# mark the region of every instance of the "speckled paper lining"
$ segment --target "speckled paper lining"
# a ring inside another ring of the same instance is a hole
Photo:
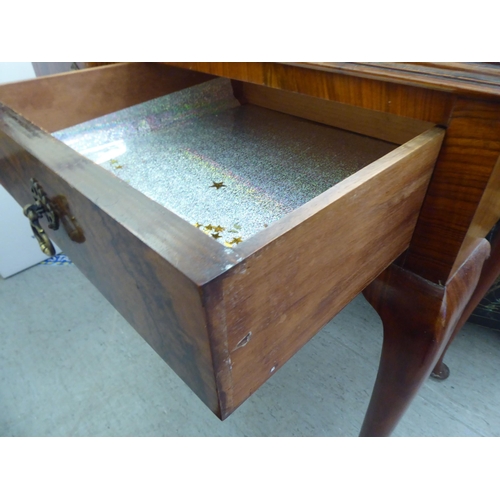
[[[116,175],[144,194],[167,208],[227,246],[231,246],[248,238],[396,147],[391,144],[251,105],[241,106],[233,96],[229,80],[218,79],[89,121],[53,134],[57,138]]]

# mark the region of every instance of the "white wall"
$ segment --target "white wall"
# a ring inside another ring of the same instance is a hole
[[[5,83],[34,78],[36,76],[31,62],[0,62],[0,84]]]
[[[22,214],[22,209],[0,184],[0,276],[5,278],[43,261],[47,258],[41,251],[34,237],[28,219]],[[0,62],[0,84],[36,77],[31,62]],[[34,201],[27,196],[26,204]],[[56,252],[60,250],[56,246]]]

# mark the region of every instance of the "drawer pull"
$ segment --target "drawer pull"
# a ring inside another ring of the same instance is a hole
[[[46,233],[39,223],[39,219],[45,215],[49,228],[57,230],[59,226],[59,219],[57,214],[54,210],[45,192],[36,180],[31,178],[31,191],[34,197],[35,203],[30,205],[26,205],[23,210],[24,215],[30,220],[31,228],[35,237],[36,238],[43,253],[49,256],[55,255],[55,249]]]
[[[42,252],[48,256],[55,256],[55,249],[46,233],[40,224],[39,219],[45,216],[48,222],[49,229],[57,230],[61,222],[71,240],[80,243],[84,242],[85,238],[82,230],[70,212],[66,198],[63,196],[56,196],[52,200],[48,198],[44,190],[36,180],[31,178],[31,191],[34,197],[35,203],[25,206],[23,210],[24,215],[29,219],[33,233],[38,242]]]
[[[55,250],[50,240],[45,232],[41,226],[38,219],[44,215],[43,208],[35,204],[31,205],[26,205],[23,211],[25,216],[30,220],[31,228],[35,237],[36,238],[43,253],[49,256],[55,256]]]

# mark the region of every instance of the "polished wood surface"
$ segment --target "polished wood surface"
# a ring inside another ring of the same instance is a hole
[[[498,175],[500,148],[500,103],[457,99],[433,176],[406,259],[404,267],[435,283],[446,283],[462,263],[471,248],[464,248],[474,218],[479,209],[490,178]],[[484,228],[484,234],[479,237],[484,237],[491,228]]]
[[[48,132],[52,132],[167,94],[209,80],[209,76],[149,63],[122,63],[113,65],[78,71],[74,71],[0,86],[0,101],[29,119]]]
[[[393,63],[389,62],[379,63],[374,62],[352,63],[341,63],[327,62],[325,63],[305,63],[304,67],[318,67],[325,70],[348,75],[363,76],[373,79],[390,82],[435,89],[445,92],[457,93],[463,96],[479,98],[487,97],[488,99],[500,97],[500,68],[497,64],[485,63],[402,63]]]
[[[259,234],[239,245],[239,251],[247,257],[206,288],[207,308],[212,331],[220,333],[213,337],[218,367],[219,392],[225,395],[227,414],[231,413],[310,339],[321,328],[408,246],[427,185],[444,133],[441,129],[436,128],[426,132],[352,176],[288,215]],[[241,344],[249,335],[248,342]]]
[[[436,364],[432,372],[432,376],[437,379],[443,380],[449,377],[450,370],[444,362],[444,358],[449,347],[459,332],[481,301],[485,296],[500,274],[500,231],[497,231],[491,242],[491,252],[489,257],[485,262],[482,268],[480,277],[478,283],[457,324],[449,340],[445,350]]]
[[[399,116],[384,112],[376,111],[292,92],[282,91],[263,86],[241,82],[237,82],[237,95],[240,100],[267,108],[354,132],[397,144],[402,144],[434,126],[432,123]]]
[[[215,413],[219,413],[218,400],[213,373],[211,353],[198,280],[203,281],[206,272],[220,272],[221,259],[227,260],[222,246],[209,240],[199,231],[101,168],[50,136],[4,106],[0,106],[0,181],[22,206],[33,201],[30,189],[30,178],[35,177],[50,197],[64,195],[84,234],[85,243],[72,242],[62,227],[57,231],[45,230],[104,296],[145,339],[207,405]]]
[[[363,108],[379,111],[442,125],[447,125],[455,100],[454,94],[444,94],[433,89],[406,86],[365,77],[358,77],[327,71],[321,66],[310,65],[306,66],[294,63],[225,63],[197,62],[183,63],[178,62],[166,64],[241,81],[294,92]]]
[[[385,436],[390,435],[420,387],[427,379],[444,349],[478,281],[483,263],[489,254],[490,245],[484,238],[445,287],[437,285],[393,264],[366,288],[364,295],[381,317],[384,330],[384,338],[379,369],[372,396],[361,431],[361,436]]]
[[[457,260],[458,262],[462,261],[462,254],[466,254],[470,248],[476,244],[478,239],[485,237],[500,218],[500,156],[496,163],[493,171],[489,179],[482,197],[473,219],[470,225],[465,239],[460,251],[460,254]]]

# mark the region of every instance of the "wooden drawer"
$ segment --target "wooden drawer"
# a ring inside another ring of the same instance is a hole
[[[83,232],[83,242],[72,241],[64,227],[47,233],[70,257],[74,263],[219,418],[227,417],[387,266],[408,247],[445,131],[431,124],[241,82],[232,82],[232,90],[243,106],[256,106],[306,119],[394,143],[394,149],[236,245],[229,248],[108,171],[52,136],[52,132],[158,97],[209,81],[211,76],[159,64],[132,63],[82,71],[0,86],[0,181],[22,206],[32,202],[30,178],[35,178],[52,200],[65,196],[70,214]]]

